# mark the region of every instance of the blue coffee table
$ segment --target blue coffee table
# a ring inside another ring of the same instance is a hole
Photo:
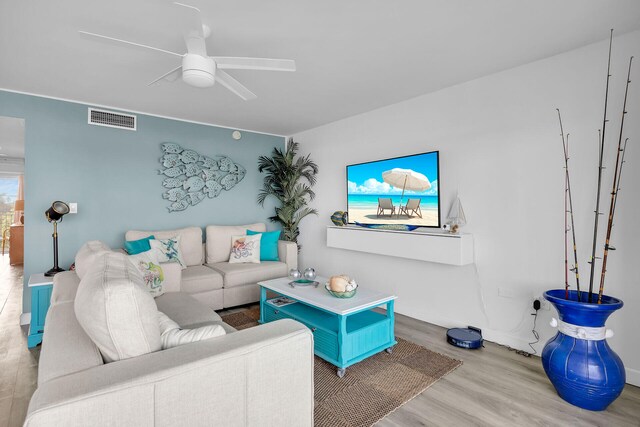
[[[296,320],[306,325],[314,334],[314,353],[337,367],[337,375],[343,378],[346,368],[384,350],[391,352],[392,348],[397,342],[394,335],[394,301],[397,296],[372,291],[360,286],[355,296],[348,299],[342,299],[331,296],[324,288],[327,279],[322,277],[315,279],[321,284],[317,287],[309,286],[289,286],[291,280],[285,277],[266,281],[258,282],[261,288],[260,309],[260,324],[287,318]],[[273,304],[273,298],[267,299],[267,290],[281,296],[285,296],[296,301],[288,305],[280,306]],[[386,306],[386,314],[372,310],[381,305]]]

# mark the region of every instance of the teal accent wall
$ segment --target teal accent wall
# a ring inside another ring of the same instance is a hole
[[[81,245],[88,240],[102,240],[114,248],[123,246],[125,231],[132,229],[169,229],[182,227],[266,222],[269,230],[276,227],[266,219],[273,213],[273,200],[261,207],[255,202],[263,179],[256,167],[258,156],[270,154],[275,146],[282,147],[285,140],[281,137],[243,131],[241,141],[233,140],[229,129],[137,114],[137,132],[87,124],[87,105],[4,91],[0,91],[0,115],[25,119],[25,247],[23,311],[30,312],[30,297],[26,283],[30,274],[47,271],[53,264],[51,226],[43,215],[54,200],[78,203],[78,214],[65,216],[58,227],[60,267],[68,269]],[[168,201],[161,198],[163,175],[159,175],[161,151],[159,145],[164,142],[174,142],[208,156],[225,155],[248,169],[245,178],[230,191],[223,191],[218,198],[204,200],[199,204],[181,212],[167,212]]]

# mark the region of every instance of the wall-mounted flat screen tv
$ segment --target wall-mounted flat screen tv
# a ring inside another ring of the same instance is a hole
[[[356,164],[347,166],[348,216],[350,223],[377,224],[393,224],[414,225],[422,227],[440,227],[439,172],[439,151]]]

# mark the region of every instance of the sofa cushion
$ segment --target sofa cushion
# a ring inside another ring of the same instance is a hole
[[[223,262],[211,264],[207,264],[207,266],[219,272],[224,277],[224,287],[227,288],[249,284],[253,284],[259,281],[267,280],[287,276],[288,272],[286,263],[276,261],[265,261],[258,264],[232,264],[227,262]]]
[[[73,302],[75,298],[80,279],[75,271],[65,271],[56,274],[53,279],[53,285],[50,300],[50,305],[66,302]]]
[[[216,289],[216,290],[194,293],[189,295],[193,297],[213,310],[220,310],[224,308],[224,289]]]
[[[159,322],[161,334],[162,348],[167,349],[187,344],[225,335],[226,333],[225,329],[220,324],[207,325],[192,329],[188,328],[182,328],[165,314],[159,311]]]
[[[108,253],[97,260],[94,267],[90,269],[80,283],[74,305],[76,316],[80,325],[100,350],[105,362],[111,362],[147,354],[161,349],[160,335],[158,321],[157,308],[153,298],[145,288],[141,274],[125,255],[120,253]]]
[[[192,266],[182,270],[181,291],[188,293],[196,293],[213,290],[222,289],[223,285],[223,279],[221,274],[203,265]]]
[[[50,307],[47,314],[42,346],[38,364],[38,381],[39,385],[56,378],[77,372],[103,364],[103,359],[97,347],[84,331],[76,319],[73,301],[56,303]]]
[[[256,223],[254,224],[235,226],[219,226],[211,225],[206,227],[206,263],[211,264],[221,262],[225,262],[229,260],[231,249],[231,237],[234,235],[245,235],[247,229],[259,232],[266,232],[266,225],[263,223]]]
[[[170,318],[183,328],[190,328],[196,325],[213,324],[217,322],[221,322],[220,316],[208,306],[189,295],[183,292],[168,292],[163,295],[155,299],[158,311],[165,313]]]
[[[75,258],[75,271],[81,280],[89,270],[96,262],[97,258],[106,253],[111,251],[110,247],[103,242],[96,240],[86,242],[78,251]]]
[[[260,300],[260,286],[255,283],[245,285],[225,288],[223,291],[224,293],[224,307],[227,308],[257,302]]]
[[[157,239],[167,239],[180,235],[180,247],[183,258],[187,266],[202,265],[203,261],[202,231],[200,227],[188,227],[182,229],[159,231],[143,231],[129,230],[125,235],[125,240],[138,240],[153,235]]]
[[[164,281],[162,285],[163,289],[163,292],[178,292],[181,290],[182,270],[181,266],[177,263],[161,263],[160,266],[162,269],[164,276]]]

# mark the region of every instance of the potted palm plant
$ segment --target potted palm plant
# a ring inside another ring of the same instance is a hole
[[[308,203],[316,197],[311,187],[316,183],[316,176],[318,172],[318,165],[310,159],[310,155],[304,156],[297,156],[299,144],[290,138],[287,143],[285,151],[275,147],[271,157],[259,156],[258,171],[266,173],[263,186],[258,195],[258,202],[262,207],[268,197],[274,197],[280,203],[275,208],[275,214],[268,219],[282,225],[282,240],[298,243],[297,239],[299,235],[299,225],[302,219],[311,214],[317,215],[316,209],[308,207]]]

